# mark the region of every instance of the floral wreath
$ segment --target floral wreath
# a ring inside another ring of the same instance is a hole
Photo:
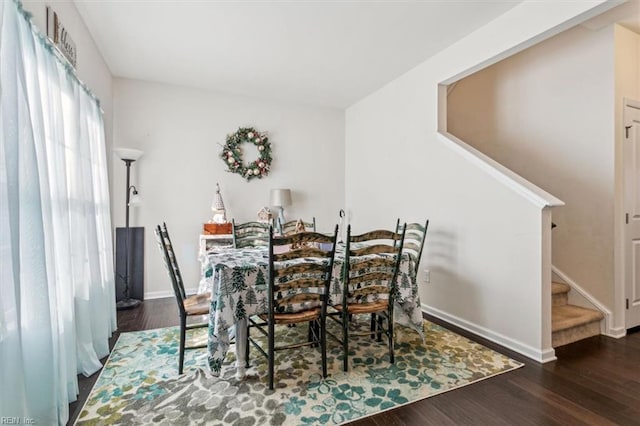
[[[271,145],[265,133],[261,133],[250,127],[245,128],[240,128],[233,134],[227,135],[226,142],[219,157],[226,163],[229,172],[238,173],[248,181],[256,178],[260,179],[268,175],[272,160],[271,153]],[[245,165],[242,158],[242,149],[240,145],[244,143],[250,143],[255,145],[259,153],[259,158],[249,164]]]

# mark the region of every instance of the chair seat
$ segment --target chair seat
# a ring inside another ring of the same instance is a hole
[[[312,309],[298,312],[290,313],[274,313],[275,324],[291,324],[295,323],[312,321],[317,319],[320,317],[321,309],[319,308]],[[269,317],[265,314],[261,314],[260,317],[262,320],[267,321]]]
[[[375,302],[356,304],[347,304],[347,311],[351,314],[362,314],[375,313],[388,310],[388,300],[380,300]],[[341,312],[344,306],[341,305],[333,305],[333,308]]]
[[[205,292],[207,293],[198,294],[187,297],[183,301],[185,310],[187,313],[187,315],[205,315],[209,314],[211,299],[211,292]]]

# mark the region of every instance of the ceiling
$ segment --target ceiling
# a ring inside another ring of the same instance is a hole
[[[344,108],[349,106],[520,3],[515,0],[168,0],[73,0],[114,76],[213,90],[226,93],[302,104]],[[595,30],[615,21],[640,34],[640,0],[627,2],[582,24]]]
[[[179,1],[155,0],[104,1],[74,0],[77,8],[114,76],[209,89],[232,94],[303,104],[343,108],[352,104],[518,4],[516,0],[342,1],[337,0],[317,1]]]

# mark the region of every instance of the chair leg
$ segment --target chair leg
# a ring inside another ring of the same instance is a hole
[[[274,329],[274,324],[270,317],[269,319],[268,330],[268,385],[270,390],[274,390],[274,360],[275,352]]]
[[[348,372],[348,350],[349,352],[348,343],[348,336],[349,318],[351,318],[351,314],[343,314],[342,327],[343,325],[343,371]]]
[[[394,332],[393,317],[388,315],[387,319],[388,325],[387,329],[388,333],[389,345],[390,362],[392,365],[395,361],[394,354]]]
[[[380,342],[382,341],[383,324],[384,319],[382,315],[379,315],[377,319],[377,341]]]
[[[375,331],[376,329],[376,314],[374,313],[371,314],[370,325],[370,329],[372,333],[371,335],[371,339],[374,339],[376,335]]]
[[[319,321],[320,321],[319,327],[320,327],[319,333],[320,337],[320,341],[322,361],[322,368],[323,378],[327,378],[327,365],[326,342],[326,317],[322,317]]]
[[[245,359],[245,367],[248,368],[250,367],[250,358],[249,360],[250,352],[250,344],[251,346],[250,339],[250,319],[248,318],[246,319],[247,323],[246,338]]]
[[[319,320],[314,320],[309,322],[308,327],[308,342],[313,342],[311,346],[311,347],[315,347],[319,346],[320,340],[320,325]]]
[[[181,316],[180,323],[180,332],[179,355],[179,375],[183,374],[184,355],[185,351],[186,331],[186,316]]]

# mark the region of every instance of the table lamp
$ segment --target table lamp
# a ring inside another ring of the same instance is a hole
[[[292,205],[291,196],[291,189],[272,189],[270,195],[270,204],[278,209],[277,222],[278,220],[277,226],[278,232],[282,234],[282,226],[285,222],[284,211],[284,207]]]

